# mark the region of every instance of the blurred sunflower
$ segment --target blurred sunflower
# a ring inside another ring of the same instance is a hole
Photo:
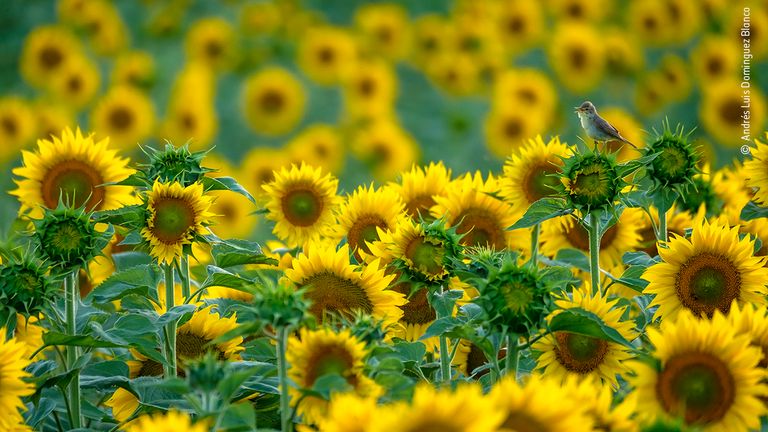
[[[382,56],[390,60],[396,61],[404,59],[410,53],[411,38],[410,24],[408,20],[407,12],[402,6],[391,3],[382,3],[378,4],[369,4],[360,6],[355,12],[354,21],[356,26],[362,34],[365,46],[369,52]]]
[[[575,333],[559,331],[547,335],[533,345],[531,349],[539,353],[536,362],[536,368],[542,371],[545,375],[565,381],[570,376],[582,379],[595,379],[618,389],[617,375],[623,375],[630,370],[625,363],[633,357],[628,348],[615,342]],[[634,321],[623,319],[627,306],[618,306],[618,299],[610,300],[601,295],[587,293],[588,288],[573,289],[572,299],[566,296],[555,302],[560,309],[553,312],[547,319],[549,321],[561,311],[573,308],[581,308],[598,316],[605,325],[613,329],[625,339],[631,342],[636,336]]]
[[[214,102],[215,86],[213,74],[208,67],[197,63],[193,63],[185,66],[175,80],[165,117],[158,134],[160,138],[175,142],[190,142],[190,148],[194,150],[205,146],[212,141],[217,131],[218,125]]]
[[[553,432],[558,431],[594,430],[591,427],[592,422],[585,412],[585,404],[580,404],[563,389],[557,380],[545,375],[531,374],[522,386],[512,377],[504,378],[494,386],[488,395],[492,405],[497,412],[503,413],[503,422],[497,430],[501,432],[526,431]]]
[[[663,0],[663,6],[669,24],[674,31],[669,31],[669,43],[678,45],[682,45],[688,42],[699,32],[702,25],[702,14],[700,5],[695,2],[691,2],[687,0]]]
[[[480,62],[468,55],[451,51],[446,51],[441,54],[434,57],[425,67],[426,75],[442,90],[452,95],[459,96],[467,96],[476,92],[480,89],[481,73]]]
[[[599,22],[605,17],[611,15],[612,2],[604,0],[593,1],[589,0],[549,0],[548,4],[551,14],[559,21],[574,21]]]
[[[768,8],[758,2],[749,2],[749,9],[749,52],[757,59],[762,60],[768,52]],[[742,47],[744,38],[741,34],[741,30],[745,26],[744,21],[744,12],[742,8],[734,8],[726,7],[731,4],[727,3],[722,18],[723,34],[727,36],[740,47]]]
[[[46,331],[42,324],[42,320],[33,316],[25,317],[22,313],[17,313],[16,326],[14,332],[14,338],[16,341],[24,344],[26,348],[23,358],[35,361],[45,359],[45,352],[38,350],[44,346],[43,335]],[[36,351],[37,353],[34,358],[31,357]]]
[[[684,60],[678,56],[674,55],[666,55],[661,60],[659,67],[659,72],[663,78],[664,86],[663,91],[667,99],[671,101],[681,101],[686,100],[689,96],[691,91],[692,85],[690,77],[691,73],[688,66]]]
[[[669,41],[674,28],[671,23],[671,18],[665,4],[665,0],[649,0],[638,2],[630,2],[626,10],[625,15],[628,27],[630,33],[637,36],[642,43],[653,46],[659,46]]]
[[[47,87],[51,79],[55,78],[69,61],[73,58],[82,56],[82,47],[74,35],[67,29],[57,26],[38,26],[26,37],[22,50],[20,62],[21,76],[34,87],[43,88]]]
[[[345,149],[339,131],[331,125],[317,123],[309,126],[301,131],[301,132],[285,145],[285,152],[292,161],[297,164],[304,162],[309,165],[321,167],[326,170],[332,173],[337,173],[341,171],[345,161]]]
[[[171,264],[182,255],[184,248],[192,244],[196,235],[200,235],[205,233],[214,216],[210,211],[212,201],[211,197],[205,194],[201,183],[195,183],[185,187],[178,182],[164,183],[156,181],[151,190],[146,193],[147,218],[145,227],[141,231],[142,237],[149,243],[150,255],[162,263]]]
[[[754,190],[754,199],[757,203],[765,205],[768,201],[768,173],[765,172],[768,167],[768,141],[763,142],[755,138],[755,147],[751,148],[751,159],[746,160],[743,167],[744,169],[743,173],[745,177],[746,186]],[[764,139],[768,139],[768,134],[766,134]]]
[[[90,103],[99,90],[101,83],[101,79],[99,69],[97,64],[88,58],[83,56],[73,56],[66,64],[62,66],[56,74],[50,78],[48,85],[51,95],[55,98],[74,108],[78,109],[82,108]]]
[[[749,335],[752,346],[760,348],[762,353],[762,357],[758,365],[761,369],[768,367],[768,309],[764,306],[757,306],[753,304],[746,304],[741,306],[734,302],[726,318],[737,335],[741,335],[745,334]]]
[[[502,414],[494,409],[492,405],[488,403],[488,398],[483,396],[480,386],[476,384],[466,384],[457,386],[455,390],[448,387],[439,390],[434,388],[431,384],[422,384],[415,387],[413,397],[410,403],[400,402],[383,407],[380,412],[379,417],[372,427],[370,432],[410,432],[435,431],[470,432],[486,432],[497,431],[502,419]]]
[[[744,102],[740,84],[736,79],[729,79],[709,84],[704,90],[699,113],[699,117],[705,130],[722,144],[729,147],[737,147],[743,144],[742,137],[745,130],[744,123],[749,123],[752,130],[761,130],[766,118],[766,101],[764,95],[756,86],[752,86],[749,95],[750,108],[746,114],[742,106]]]
[[[411,170],[402,172],[398,182],[390,182],[387,186],[397,191],[405,205],[405,212],[416,222],[419,218],[430,219],[429,209],[435,204],[434,196],[445,196],[451,181],[451,170],[446,168],[440,160],[438,163],[432,162],[426,167],[413,165]]]
[[[393,190],[386,188],[375,189],[372,184],[370,187],[361,186],[350,195],[349,194],[337,211],[337,223],[334,227],[334,239],[345,239],[350,248],[354,252],[359,261],[362,253],[371,253],[370,249],[367,243],[379,240],[378,229],[386,231],[394,229],[398,218],[403,211],[404,207],[399,195]]]
[[[243,85],[242,95],[244,114],[249,125],[255,132],[267,135],[279,135],[289,132],[300,122],[304,114],[306,102],[306,97],[303,87],[299,80],[286,70],[278,67],[268,67],[250,76]]]
[[[500,181],[500,196],[509,203],[513,214],[520,216],[527,210],[530,205],[542,198],[556,194],[555,188],[560,180],[554,175],[562,169],[562,157],[567,157],[568,153],[567,144],[561,142],[558,137],[551,138],[547,143],[538,134],[535,139],[530,139],[526,145],[514,152],[504,165],[504,174]]]
[[[59,134],[65,128],[74,123],[74,115],[72,111],[63,105],[50,102],[44,99],[35,102],[33,106],[34,118],[37,125],[37,134],[36,138],[43,139],[48,139],[55,135]],[[2,148],[7,148],[4,144]],[[17,112],[21,110],[20,107]]]
[[[83,2],[81,7],[76,16],[75,27],[82,31],[87,37],[90,45],[94,52],[100,55],[111,56],[123,50],[128,44],[128,39],[129,33],[116,7],[112,2],[105,0],[95,0],[91,1]]]
[[[317,426],[319,430],[326,432],[358,432],[370,430],[378,419],[378,407],[376,397],[360,396],[351,392],[347,393],[335,394],[331,397],[326,416],[320,419]]]
[[[109,136],[115,145],[123,149],[131,149],[146,139],[153,131],[155,120],[155,111],[150,98],[143,91],[130,86],[119,86],[111,89],[99,100],[91,113],[90,125],[96,133],[103,136]]]
[[[154,83],[155,77],[155,61],[150,53],[143,51],[128,51],[118,56],[115,60],[111,74],[111,81],[113,86],[126,85],[142,88],[150,87]]]
[[[412,166],[419,156],[420,150],[418,145],[408,133],[399,125],[392,120],[380,119],[359,130],[355,133],[351,147],[356,156],[368,166],[375,178],[382,180],[388,180],[394,178],[401,172]]]
[[[526,106],[525,111],[534,113],[543,117],[546,125],[550,125],[555,116],[558,98],[554,85],[547,75],[535,69],[526,68],[522,69],[509,69],[501,73],[494,82],[492,105],[500,110],[514,110],[521,106]]]
[[[648,73],[641,77],[635,88],[634,103],[640,115],[649,116],[656,113],[668,103],[667,97],[664,93],[665,79],[658,71]]]
[[[262,186],[269,197],[264,207],[268,210],[266,218],[275,221],[274,234],[291,246],[297,246],[324,236],[329,233],[335,218],[335,211],[341,200],[336,194],[338,180],[330,174],[323,175],[322,169],[309,166],[302,163],[301,166],[281,167],[275,174],[274,180]]]
[[[603,36],[603,41],[605,46],[606,60],[606,67],[608,75],[627,75],[631,76],[636,73],[642,71],[645,63],[643,49],[634,35],[624,29],[612,28],[605,32]],[[605,112],[601,108],[601,116]]]
[[[442,16],[434,14],[425,14],[414,21],[412,28],[413,36],[412,59],[415,64],[423,66],[429,65],[431,61],[447,50],[452,39],[452,28],[446,18]]]
[[[271,2],[263,2],[259,3],[248,3],[243,5],[239,12],[239,30],[248,35],[268,34],[276,31],[282,25],[283,17],[279,5]]]
[[[466,246],[489,247],[496,250],[508,249],[523,249],[529,240],[528,234],[517,231],[510,231],[505,229],[514,224],[517,218],[510,205],[492,195],[499,193],[500,185],[498,180],[491,173],[484,182],[479,172],[473,176],[469,174],[452,182],[445,197],[437,196],[433,197],[436,203],[430,210],[431,215],[435,218],[445,217],[448,226],[455,226],[457,234],[462,235],[461,244]]]
[[[205,421],[193,423],[188,414],[183,412],[172,409],[165,413],[145,414],[140,416],[125,426],[127,432],[146,432],[169,431],[202,432],[209,430],[208,426]]]
[[[595,426],[593,430],[624,432],[636,432],[640,429],[634,417],[637,402],[635,395],[630,393],[621,402],[615,403],[613,390],[608,386],[604,385],[597,380],[583,380],[573,379],[567,381],[562,389],[568,394],[565,398],[572,401],[576,404],[585,407],[587,416],[591,418]]]
[[[16,156],[18,151],[29,143],[34,139],[37,132],[35,113],[27,102],[20,98],[11,96],[0,98],[0,160],[5,161],[10,158]]]
[[[42,217],[42,206],[53,210],[58,205],[59,199],[69,197],[75,206],[85,205],[86,210],[107,210],[114,209],[135,201],[131,187],[123,186],[101,186],[106,183],[120,181],[132,174],[134,170],[127,168],[128,160],[118,156],[116,151],[108,148],[108,138],[94,143],[93,135],[83,136],[78,128],[75,132],[65,128],[60,138],[55,136],[48,140],[38,140],[38,148],[36,152],[22,151],[23,166],[13,169],[13,173],[23,178],[15,182],[19,188],[9,193],[18,197],[21,203],[20,214],[28,212],[31,217],[36,218]]]
[[[760,429],[760,417],[766,413],[766,406],[761,400],[768,392],[768,388],[760,382],[765,376],[764,371],[757,367],[762,354],[759,348],[749,346],[750,339],[748,334],[737,334],[722,315],[716,313],[713,320],[700,320],[686,310],[675,318],[663,321],[660,331],[650,326],[646,331],[654,348],[653,357],[660,365],[655,367],[647,363],[638,361],[633,364],[635,375],[631,380],[637,394],[637,412],[645,419],[661,418],[666,419],[682,418],[686,425],[713,431],[756,430]]]
[[[500,158],[507,158],[517,149],[524,145],[525,140],[542,133],[546,126],[546,118],[540,113],[521,110],[516,106],[507,106],[502,109],[492,109],[485,120],[485,126],[486,145],[492,154]]]
[[[235,176],[256,199],[260,201],[267,196],[263,186],[274,181],[275,177],[275,172],[279,172],[282,167],[288,167],[290,164],[290,155],[285,151],[278,149],[257,146],[250,149],[244,156],[239,170],[239,174]]]
[[[20,411],[26,410],[25,405],[20,398],[31,395],[35,392],[35,385],[24,381],[31,376],[25,369],[31,362],[27,357],[25,345],[13,338],[7,339],[4,328],[0,338],[0,387],[3,391],[0,397],[0,427],[4,430],[10,430],[18,424],[23,423]]]
[[[600,242],[600,261],[607,266],[614,266],[622,263],[622,256],[629,251],[634,251],[640,248],[642,239],[640,232],[644,228],[643,210],[636,208],[628,208],[622,212],[617,222],[605,231]],[[548,256],[553,257],[562,249],[570,248],[577,249],[589,254],[589,239],[587,230],[571,217],[560,217],[560,223],[548,223],[542,224],[541,241],[541,253]]]
[[[347,75],[349,69],[357,59],[357,49],[355,41],[348,32],[340,28],[329,27],[316,27],[306,30],[298,44],[297,51],[297,63],[304,73],[312,80],[323,85],[330,85],[338,83],[342,77]]]
[[[555,73],[562,85],[570,91],[577,94],[585,94],[596,87],[604,75],[606,64],[605,48],[602,38],[595,28],[585,24],[570,23],[566,24],[559,24],[555,30],[548,45],[547,55],[550,66]],[[579,79],[574,79],[577,75]]]
[[[659,248],[659,254],[663,261],[648,268],[642,276],[649,282],[643,293],[656,295],[649,306],[660,306],[653,316],[665,319],[674,319],[682,310],[687,309],[698,315],[705,315],[711,318],[716,310],[727,313],[734,300],[743,303],[766,304],[765,296],[768,291],[764,283],[768,278],[768,268],[764,267],[764,258],[754,257],[754,241],[747,237],[739,238],[738,227],[731,228],[715,224],[711,224],[706,220],[694,226],[690,240],[680,236],[674,236],[668,243],[668,248]]]
[[[702,87],[708,86],[712,83],[722,80],[729,80],[738,77],[740,64],[742,59],[738,44],[734,41],[723,36],[707,35],[702,38],[690,54],[690,59],[693,71],[697,77],[699,82]]]
[[[503,51],[499,49],[501,47],[501,43],[497,34],[497,28],[491,25],[485,26],[478,26],[476,19],[469,14],[458,14],[454,16],[452,38],[453,42],[450,51],[464,55],[473,62],[481,61]],[[490,14],[487,18],[492,18]]]
[[[658,209],[652,206],[648,209],[651,215],[645,214],[643,218],[642,227],[639,232],[641,237],[641,244],[638,250],[646,252],[649,256],[654,257],[658,255],[657,242],[657,238],[655,230],[658,225]],[[673,206],[667,212],[667,227],[668,237],[671,237],[671,233],[680,236],[685,236],[686,229],[693,227],[693,219],[690,213],[683,211],[679,211],[677,206]]]
[[[358,340],[347,328],[337,333],[325,327],[315,331],[302,329],[297,337],[291,337],[288,342],[287,360],[290,365],[288,376],[298,386],[290,388],[291,396],[295,403],[300,400],[298,411],[306,424],[313,424],[323,419],[328,411],[328,401],[315,396],[304,397],[300,389],[312,389],[317,379],[328,374],[338,374],[352,387],[351,392],[364,397],[378,397],[383,390],[372,380],[363,374],[364,362],[368,352],[364,341]]]
[[[540,41],[544,33],[545,25],[542,7],[539,2],[530,2],[522,0],[503,0],[499,6],[499,13],[496,18],[497,22],[497,34],[505,48],[513,53],[521,53],[534,46]]]
[[[246,198],[242,195],[229,191],[212,191],[207,194],[212,198],[212,204],[209,211],[214,215],[212,218],[213,224],[210,228],[213,233],[220,238],[226,239],[243,238],[248,238],[252,232],[258,220],[255,215],[252,214],[255,209],[254,205]]]
[[[350,70],[349,75],[343,78],[343,84],[345,111],[352,120],[362,121],[389,116],[394,112],[394,102],[397,95],[397,79],[392,66],[382,60],[369,60],[357,62]]]
[[[236,32],[230,23],[221,17],[210,17],[201,19],[194,23],[186,35],[185,48],[187,58],[192,61],[199,62],[210,67],[214,70],[221,71],[231,70],[236,64],[239,55]]]
[[[385,326],[396,322],[402,316],[402,312],[398,307],[405,303],[403,295],[387,289],[394,276],[384,274],[384,270],[379,268],[379,263],[375,260],[361,269],[357,268],[349,263],[349,245],[344,245],[336,251],[335,245],[325,245],[318,243],[309,243],[303,253],[294,259],[290,269],[285,269],[285,276],[299,288],[306,288],[305,296],[312,302],[309,311],[321,321],[326,313],[349,314],[358,310],[371,315],[383,321]]]
[[[113,242],[103,250],[104,255],[96,257],[89,261],[87,267],[79,269],[78,276],[78,287],[81,298],[84,298],[97,286],[117,271],[111,256],[111,250],[114,246]]]

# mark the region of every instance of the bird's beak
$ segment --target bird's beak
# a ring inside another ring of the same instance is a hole
[[[583,110],[579,107],[574,107],[576,113],[577,112],[581,112]]]

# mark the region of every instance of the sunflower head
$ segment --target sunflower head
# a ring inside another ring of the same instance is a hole
[[[227,363],[219,360],[214,352],[208,351],[201,357],[191,360],[185,365],[186,369],[186,378],[191,388],[204,393],[209,393],[215,391],[218,385],[227,375]]]
[[[6,316],[6,312],[22,314],[26,316],[38,316],[43,309],[53,298],[56,288],[47,275],[47,267],[30,259],[22,259],[17,262],[12,261],[5,264],[0,268],[0,316]]]
[[[302,323],[307,315],[309,307],[309,300],[306,299],[302,290],[297,290],[289,284],[264,284],[255,292],[251,307],[255,315],[274,328],[281,328],[291,326],[295,327]]]
[[[89,213],[83,207],[77,208],[66,207],[61,201],[55,210],[44,209],[43,219],[35,220],[35,237],[39,243],[41,255],[53,266],[69,270],[79,267],[84,267],[94,258],[100,255],[102,250],[106,247],[112,236],[112,230],[101,232],[97,231]]]
[[[461,236],[456,233],[456,228],[447,228],[445,219],[438,219],[428,223],[423,221],[415,225],[408,219],[402,218],[392,236],[392,244],[390,249],[395,258],[394,266],[411,281],[418,284],[439,284],[451,277],[452,270],[462,257],[462,247],[460,243]],[[387,238],[380,230],[380,237]]]
[[[667,120],[664,124],[662,131],[645,151],[646,156],[656,156],[648,165],[649,176],[658,184],[672,186],[688,184],[692,182],[694,175],[698,172],[697,165],[700,157],[688,139],[690,133],[684,133],[683,127],[679,125],[672,131]]]
[[[206,173],[213,170],[202,166],[202,160],[207,152],[191,152],[187,144],[177,148],[168,142],[163,150],[156,149],[149,147],[146,149],[146,153],[149,158],[149,162],[145,167],[146,174],[149,181],[154,181],[167,182],[176,181],[185,186],[187,186],[197,181]]]
[[[587,212],[598,209],[607,209],[613,206],[618,197],[624,182],[618,173],[615,158],[608,154],[591,151],[586,153],[576,153],[564,161],[563,171],[561,175],[561,181],[564,186],[564,191],[573,208]]]

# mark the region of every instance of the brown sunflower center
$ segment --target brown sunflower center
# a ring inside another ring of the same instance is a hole
[[[539,98],[534,88],[521,88],[516,91],[516,95],[521,99],[526,102],[531,104],[535,104],[538,102]]]
[[[188,111],[185,111],[180,114],[178,118],[181,125],[184,130],[193,130],[196,128],[197,122],[195,115]]]
[[[318,51],[317,55],[320,62],[327,65],[333,63],[335,60],[336,55],[333,49],[329,47],[321,47]]]
[[[141,362],[141,368],[137,374],[137,378],[138,377],[163,376],[164,370],[162,364],[152,360],[146,360]]]
[[[364,77],[366,78],[361,79],[358,85],[358,89],[360,94],[365,97],[369,97],[374,95],[377,87],[375,81],[368,77]]]
[[[421,40],[420,44],[422,48],[425,52],[430,52],[436,50],[437,46],[438,46],[438,42],[436,38],[432,36],[426,36]]]
[[[306,372],[306,386],[311,387],[319,377],[330,374],[337,374],[347,379],[348,383],[354,386],[356,382],[355,375],[352,371],[354,364],[354,359],[351,353],[345,347],[337,345],[326,345],[321,347],[311,354],[308,363],[308,368]]]
[[[216,212],[220,217],[222,219],[228,222],[238,222],[236,217],[238,213],[236,207],[232,203],[226,202],[227,203],[222,203],[216,206]]]
[[[262,110],[266,113],[270,114],[274,114],[278,113],[282,111],[286,103],[284,95],[280,92],[273,89],[271,89],[264,92],[260,97],[258,103]]]
[[[329,272],[325,271],[308,277],[301,284],[309,288],[305,295],[312,303],[308,310],[320,320],[325,312],[349,313],[357,309],[370,314],[373,310],[373,305],[365,289],[357,283]]]
[[[46,46],[40,51],[39,58],[41,66],[45,69],[50,71],[58,67],[62,63],[64,59],[64,55],[58,47],[50,46]]]
[[[7,135],[14,137],[17,135],[19,127],[17,122],[15,118],[10,116],[3,116],[0,120],[0,125],[2,128],[3,132]]]
[[[480,209],[468,209],[460,214],[456,219],[459,223],[456,232],[464,235],[461,240],[461,243],[468,246],[490,246],[496,250],[500,250],[506,247],[505,231],[495,216],[488,212]]]
[[[651,32],[655,31],[657,29],[658,25],[658,20],[653,16],[647,16],[642,19],[642,24],[646,31]]]
[[[370,157],[371,161],[374,165],[387,164],[391,160],[393,155],[391,149],[386,143],[381,141],[376,141],[371,146],[371,155]]]
[[[741,107],[742,103],[740,99],[732,98],[725,101],[720,105],[719,114],[722,120],[730,126],[734,126],[740,124],[742,120],[743,109]]]
[[[559,363],[569,371],[582,374],[587,374],[598,368],[603,362],[608,350],[608,343],[604,340],[589,336],[566,332],[556,332],[554,333],[557,344],[555,351],[556,357]]]
[[[711,317],[716,309],[727,313],[733,300],[739,298],[741,283],[740,273],[734,264],[726,257],[709,253],[701,253],[688,259],[680,268],[675,281],[677,294],[682,304],[696,314],[704,313]]]
[[[571,65],[573,69],[580,70],[584,69],[587,64],[588,59],[588,55],[586,50],[582,47],[572,47],[569,53],[569,60]]]
[[[589,250],[589,235],[586,229],[579,224],[575,224],[565,231],[565,235],[569,243],[574,247],[583,251],[588,252]],[[615,224],[607,229],[600,241],[600,248],[603,249],[609,248],[613,243],[617,236],[618,231],[617,224]]]
[[[347,241],[352,249],[360,249],[366,253],[370,253],[370,249],[366,242],[372,242],[379,239],[377,228],[387,229],[388,225],[382,217],[372,214],[367,214],[359,217],[353,224],[348,231],[347,236]]]
[[[508,414],[501,427],[507,430],[512,430],[518,432],[544,432],[549,431],[552,429],[545,424],[534,418],[529,413],[518,411],[513,411]]]
[[[313,225],[320,217],[322,213],[324,205],[322,200],[315,191],[308,188],[299,188],[291,191],[284,195],[281,200],[281,205],[284,216],[291,224],[298,226],[305,227]]]
[[[567,6],[566,11],[567,15],[571,17],[572,18],[579,18],[583,17],[585,11],[584,11],[583,7],[580,3],[574,2],[572,2]]]
[[[711,57],[706,63],[706,69],[709,74],[714,76],[718,76],[722,74],[724,67],[722,59],[717,57]]]
[[[658,377],[656,385],[656,393],[665,410],[670,413],[678,415],[683,414],[687,423],[705,423],[716,422],[725,416],[734,402],[736,390],[734,379],[727,366],[717,357],[708,353],[689,352],[668,359]]]
[[[111,126],[114,130],[122,132],[131,128],[134,122],[134,115],[132,111],[126,107],[122,106],[118,106],[111,111],[109,115],[109,122]]]
[[[503,132],[505,136],[509,139],[514,139],[519,138],[523,130],[523,125],[521,119],[513,117],[506,120],[503,125]]]
[[[164,197],[157,200],[154,204],[154,210],[152,234],[162,242],[168,244],[177,242],[183,239],[190,231],[194,227],[195,221],[195,211],[187,200],[175,198],[170,198]]]
[[[427,288],[422,288],[411,294],[411,284],[408,282],[401,282],[390,289],[403,294],[407,296],[407,303],[398,307],[403,310],[403,316],[400,320],[407,324],[426,324],[436,320],[436,313],[433,308],[429,305],[427,298]]]
[[[83,86],[83,82],[81,76],[77,75],[73,75],[68,78],[66,82],[66,86],[70,94],[77,94],[82,90]]]
[[[526,22],[520,15],[516,15],[508,18],[506,22],[506,28],[509,33],[514,34],[520,34],[525,32],[526,26]]]
[[[558,168],[547,161],[541,161],[528,168],[523,179],[522,186],[528,202],[532,203],[542,198],[555,195],[555,188],[559,182],[557,177],[552,174],[558,173]]]
[[[77,160],[67,160],[58,163],[49,169],[41,182],[41,197],[46,207],[53,209],[57,206],[60,198],[67,200],[76,207],[85,206],[86,210],[92,210],[103,201],[105,194],[105,189],[98,186],[104,182],[99,172],[92,166],[85,162]]]
[[[215,59],[221,56],[223,49],[222,45],[220,41],[214,40],[209,40],[205,45],[205,52],[208,57],[212,59]]]
[[[419,236],[413,239],[406,248],[405,252],[406,258],[410,259],[416,269],[430,276],[437,276],[443,273],[444,269],[442,264],[444,251],[441,245],[430,242]]]
[[[430,217],[429,209],[436,203],[431,194],[421,194],[413,197],[406,203],[405,208],[407,214],[414,219],[418,219],[419,215],[426,220],[430,220],[431,216]]]

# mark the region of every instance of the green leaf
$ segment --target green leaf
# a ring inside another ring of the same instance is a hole
[[[226,268],[239,265],[252,264],[262,264],[277,265],[278,261],[264,255],[261,247],[258,243],[245,240],[234,239],[228,240],[213,244],[211,253],[217,266],[222,268]]]
[[[608,274],[608,277],[615,282],[626,286],[640,293],[642,293],[645,288],[649,283],[641,277],[647,268],[648,267],[634,265],[628,267],[620,277],[616,278]]]
[[[106,223],[118,226],[122,226],[128,228],[136,228],[142,226],[146,217],[146,210],[143,205],[135,204],[112,210],[105,210],[94,212],[93,218],[95,222],[102,223]]]
[[[217,384],[217,389],[222,397],[228,400],[234,396],[241,386],[244,383],[255,376],[265,376],[267,372],[275,368],[273,366],[265,363],[252,362],[251,364],[245,363],[238,363],[234,369],[229,371],[223,379]]]
[[[332,393],[344,393],[352,390],[352,386],[348,383],[346,379],[339,375],[340,374],[325,374],[316,379],[310,392],[320,396],[323,399],[329,400]]]
[[[657,263],[658,261],[651,257],[645,252],[641,251],[635,252],[627,252],[622,256],[622,260],[625,265],[633,266],[637,266],[648,267]]]
[[[583,251],[576,249],[572,249],[562,249],[558,251],[555,257],[555,262],[567,264],[567,265],[586,272],[590,272],[590,265],[589,258]]]
[[[456,302],[462,298],[465,292],[461,290],[449,290],[441,292],[438,289],[428,294],[430,304],[435,310],[438,317],[443,317],[452,315]]]
[[[201,288],[206,288],[214,286],[219,286],[233,288],[241,288],[252,283],[252,280],[245,279],[236,274],[215,266],[211,265],[207,266],[208,276],[201,286]]]
[[[405,362],[413,362],[419,364],[426,354],[426,348],[424,344],[420,342],[413,342],[399,341],[394,344],[393,348],[398,358]]]
[[[147,254],[143,252],[131,251],[116,253],[111,255],[114,262],[116,271],[119,272],[134,267],[142,265],[150,265],[152,262],[152,258]]]
[[[114,185],[123,186],[146,187],[150,187],[151,183],[146,177],[143,171],[137,171],[133,174],[132,174],[125,179],[117,182],[113,182],[105,183],[104,186]]]
[[[552,332],[563,331],[592,337],[617,343],[633,349],[633,347],[617,330],[605,324],[601,318],[592,312],[579,308],[570,308],[562,311],[554,316],[550,322],[549,327]]]
[[[159,317],[156,324],[158,326],[164,326],[172,322],[176,322],[180,325],[190,317],[197,308],[197,306],[193,304],[183,304],[171,307],[169,310]]]
[[[768,217],[768,207],[764,207],[758,206],[755,202],[751,201],[741,210],[740,218],[745,221]]]
[[[50,415],[55,409],[57,405],[55,401],[44,396],[31,410],[25,413],[25,424],[37,430],[38,425]]]
[[[425,332],[420,338],[420,340],[424,340],[431,337],[440,336],[444,334],[448,333],[463,325],[463,324],[458,318],[450,316],[440,318],[432,322]]]
[[[76,346],[98,348],[114,348],[125,347],[125,345],[115,343],[109,341],[99,340],[91,336],[85,335],[68,335],[53,331],[50,331],[43,333],[43,338],[44,346]]]
[[[533,203],[526,211],[522,218],[516,222],[506,230],[512,230],[524,228],[528,228],[547,220],[572,213],[572,209],[568,207],[566,200],[561,198],[545,197]]]
[[[205,191],[218,190],[228,190],[242,195],[255,204],[256,202],[252,195],[232,177],[218,177],[214,178],[208,177],[201,178]]]
[[[129,294],[136,294],[151,298],[157,301],[156,288],[160,279],[160,272],[158,267],[152,264],[135,266],[113,274],[98,286],[88,295],[87,299],[97,304],[105,303],[120,299]]]
[[[661,153],[654,153],[632,160],[617,165],[616,171],[619,178],[622,178],[636,171],[654,160]]]

